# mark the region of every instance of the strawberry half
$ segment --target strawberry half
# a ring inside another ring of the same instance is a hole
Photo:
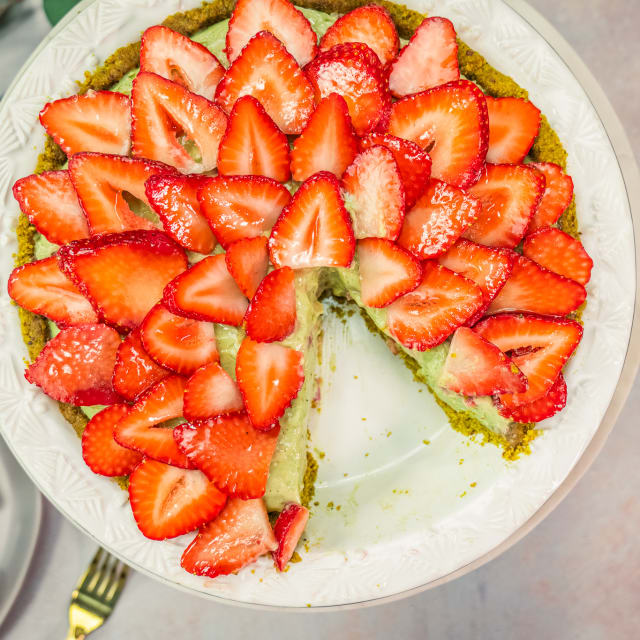
[[[256,430],[245,413],[237,415],[220,417],[195,424],[184,424],[176,427],[174,435],[179,447],[187,456],[193,465],[202,471],[217,488],[227,495],[245,500],[262,497],[265,492],[270,465],[276,446],[280,429],[275,428],[267,432]]]
[[[116,404],[107,407],[95,415],[89,421],[82,432],[82,456],[88,467],[96,474],[112,477],[129,475],[142,460],[142,455],[136,451],[123,447],[116,442],[113,434],[116,423],[129,412],[129,406],[125,404]]]
[[[448,83],[402,99],[392,105],[388,131],[391,135],[413,141],[430,154],[432,161],[431,176],[461,188],[468,188],[480,178],[485,160],[489,139],[488,119],[485,96],[475,84],[465,79]]]
[[[392,94],[399,98],[426,90],[450,82],[459,80],[460,76],[458,61],[458,48],[455,28],[448,19],[440,17],[429,17],[424,20],[416,30],[407,45],[403,47],[390,67],[389,84]]]
[[[25,373],[26,380],[40,387],[44,393],[55,400],[79,406],[104,405],[118,403],[121,399],[112,387],[112,376],[120,338],[115,330],[100,324],[87,324],[64,329],[53,338],[47,342],[37,358],[28,368]]]
[[[189,420],[200,420],[221,415],[243,411],[244,407],[241,395],[235,382],[217,362],[212,362],[196,370],[191,376],[187,382],[184,395],[184,416]]]
[[[226,496],[218,490],[200,471],[180,469],[154,460],[145,459],[132,473],[129,480],[129,499],[134,517],[139,528],[145,537],[154,540],[162,540],[179,536],[198,528],[216,518],[226,504]]]
[[[131,119],[130,99],[124,94],[108,91],[90,91],[82,95],[75,95],[46,104],[40,113],[40,123],[68,157],[84,151],[123,155],[127,155],[130,147]]]
[[[432,261],[428,261],[423,264],[423,277],[418,287],[409,293],[399,298],[387,308],[387,326],[391,335],[407,348],[422,351],[430,349],[442,343],[455,329],[464,324],[481,308],[483,298],[481,289],[472,281],[451,271]]]
[[[334,175],[327,172],[318,172],[305,181],[294,195],[292,200],[282,211],[271,232],[269,243],[270,260],[276,267],[289,266],[294,269],[310,267],[335,266],[348,267],[353,259],[355,244],[350,218],[344,206],[338,182]]]
[[[272,343],[259,343],[245,337],[237,353],[236,368],[236,378],[248,414],[252,424],[258,429],[265,430],[271,429],[297,395],[304,381],[303,354],[296,350]]]
[[[469,189],[469,194],[481,201],[482,207],[477,219],[464,233],[464,237],[477,243],[490,246],[514,248],[522,239],[541,199],[544,189],[544,181],[541,175],[527,165],[486,165],[479,181]]]
[[[48,240],[54,244],[62,244],[89,236],[88,224],[68,171],[49,171],[38,175],[34,174],[20,179],[13,185],[13,195],[18,202],[21,210],[28,218],[30,223]]]
[[[229,114],[235,102],[244,95],[251,95],[259,101],[281,131],[287,134],[299,134],[303,129],[314,108],[313,90],[308,80],[296,61],[279,39],[267,31],[261,31],[252,37],[236,58],[216,89],[216,102]]]
[[[422,278],[422,267],[419,261],[391,241],[381,238],[366,238],[358,241],[357,246],[357,253],[362,302],[367,306],[377,308],[386,306],[401,296],[413,290],[419,285]]]
[[[296,503],[288,503],[279,515],[274,528],[274,534],[278,543],[278,548],[273,554],[275,564],[279,571],[284,571],[293,554],[307,523],[309,516],[308,510],[304,507]]]
[[[225,256],[227,268],[242,292],[249,299],[253,298],[260,283],[267,274],[269,262],[268,249],[268,239],[264,235],[252,238],[246,238],[235,242],[228,247]]]
[[[573,182],[571,177],[565,174],[560,166],[550,163],[532,163],[528,165],[542,173],[545,179],[545,190],[527,230],[527,234],[531,234],[541,228],[555,224],[571,202],[573,197]]]
[[[153,305],[161,299],[163,290],[167,283],[188,266],[184,250],[160,231],[130,231],[116,234],[107,234],[77,241],[64,246],[58,252],[58,263],[62,272],[74,282],[78,288],[91,302],[103,321],[123,330],[133,329],[139,325]]]
[[[193,574],[212,578],[233,573],[254,562],[260,556],[277,548],[277,543],[270,525],[268,515],[261,499],[243,501],[232,497],[217,518],[200,529],[197,535],[184,552],[181,559],[182,568]]]
[[[477,217],[482,206],[479,201],[460,189],[434,179],[410,211],[406,213],[398,240],[398,244],[418,258],[423,260],[434,258],[448,251],[464,231]]]
[[[560,411],[566,406],[567,396],[567,386],[563,375],[559,374],[554,384],[544,396],[531,403],[512,408],[507,410],[498,397],[497,404],[500,413],[516,422],[525,423],[536,423],[551,417]]]
[[[226,131],[221,140],[218,155],[218,170],[220,175],[262,175],[281,182],[287,181],[290,177],[289,145],[286,137],[278,128],[259,102],[249,94],[239,98],[233,106],[228,122]]]
[[[357,154],[358,145],[349,114],[347,103],[342,96],[336,93],[331,93],[320,101],[300,136],[294,140],[291,155],[291,170],[294,181],[303,181],[315,173],[321,171],[329,171],[339,179]]]
[[[224,74],[225,70],[217,58],[204,46],[179,33],[161,25],[157,25],[149,28],[142,34],[140,54],[140,71],[145,72],[151,72],[173,81],[183,86],[191,92],[202,96],[209,100],[213,100],[217,85]]]

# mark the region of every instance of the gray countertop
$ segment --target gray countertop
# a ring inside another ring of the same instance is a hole
[[[497,559],[461,579],[409,599],[376,608],[318,615],[259,612],[214,604],[172,589],[139,574],[133,574],[110,621],[90,638],[141,639],[182,637],[234,639],[256,637],[284,640],[303,637],[308,640],[332,637],[353,640],[368,638],[413,638],[481,639],[540,638],[572,640],[640,638],[640,545],[637,540],[640,527],[640,441],[636,419],[640,412],[640,383],[636,381],[632,394],[601,455],[563,503],[527,537]],[[640,147],[640,38],[640,3],[636,0],[530,0],[563,34],[583,58],[605,90],[626,128],[637,158]],[[25,585],[13,609],[0,631],[0,637],[15,640],[40,640],[66,637],[66,612],[71,589],[93,553],[96,546],[46,502],[38,547]],[[49,29],[38,0],[26,0],[13,10],[11,20],[0,27],[0,93],[6,88],[15,72]]]

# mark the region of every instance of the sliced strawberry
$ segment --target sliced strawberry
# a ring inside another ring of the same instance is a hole
[[[268,249],[268,239],[264,235],[252,238],[246,238],[235,242],[228,247],[225,256],[227,268],[242,292],[249,299],[253,298],[260,283],[266,276],[269,262]]]
[[[434,179],[430,183],[413,208],[406,213],[398,241],[399,245],[420,259],[430,259],[446,253],[470,224],[476,219],[482,206],[478,200],[460,189]]]
[[[279,515],[274,528],[274,534],[278,543],[278,548],[273,554],[274,560],[279,571],[284,571],[293,554],[307,523],[309,516],[308,510],[304,507],[296,503],[288,503]]]
[[[166,233],[183,247],[188,250],[204,254],[208,254],[212,252],[216,244],[216,240],[205,218],[201,213],[197,195],[199,188],[206,184],[208,178],[203,176],[155,175],[148,179],[145,184],[145,193],[151,206],[158,216]]]
[[[393,21],[387,10],[380,6],[368,5],[353,10],[339,18],[331,25],[320,40],[320,50],[325,51],[338,44],[349,42],[358,42],[367,44],[376,54],[382,66],[385,66],[395,58],[399,47],[399,38]]]
[[[267,31],[261,31],[252,37],[236,58],[216,89],[216,102],[229,114],[236,100],[244,95],[251,95],[259,101],[281,131],[287,134],[299,134],[304,127],[314,108],[313,90],[308,80],[296,61],[279,39]]]
[[[490,246],[514,248],[523,237],[541,199],[544,189],[544,181],[539,173],[525,165],[486,165],[479,182],[469,189],[469,194],[480,200],[483,206],[476,220],[464,233],[464,237],[477,243]]]
[[[200,173],[216,168],[218,147],[228,121],[223,111],[214,103],[174,82],[153,73],[140,72],[134,80],[131,94],[132,100],[132,155],[162,162],[175,167],[184,173]],[[187,143],[195,148],[191,154],[187,147]]]
[[[184,250],[160,231],[130,231],[116,234],[108,234],[74,242],[63,247],[58,252],[58,263],[63,273],[72,280],[91,302],[103,321],[124,330],[133,329],[139,325],[153,305],[161,299],[163,290],[167,283],[188,266]]]
[[[113,375],[113,387],[122,396],[128,400],[134,401],[141,393],[160,380],[168,376],[171,372],[167,369],[159,365],[148,355],[143,346],[138,328],[130,333],[118,348]]]
[[[401,230],[405,211],[404,189],[397,164],[391,151],[382,146],[373,146],[358,154],[343,176],[342,185],[347,194],[346,199],[353,217],[353,230],[356,238],[379,237],[396,240]]]
[[[173,81],[183,86],[191,92],[202,96],[209,100],[213,100],[217,85],[224,74],[225,70],[217,58],[204,46],[179,33],[161,25],[157,25],[149,28],[142,34],[140,54],[140,71],[145,72],[151,72]]]
[[[487,154],[487,162],[496,164],[507,163],[517,164],[522,162],[528,153],[538,133],[541,119],[539,110],[532,103],[525,99],[512,97],[494,98],[486,96],[489,118],[489,148]]]
[[[130,100],[125,94],[108,91],[90,91],[82,95],[76,95],[47,103],[40,113],[40,121],[43,126],[68,157],[84,151],[123,155],[127,155],[130,147],[131,113]]]
[[[212,362],[196,370],[189,379],[186,386],[184,396],[184,416],[190,420],[200,420],[231,413],[241,412],[244,408],[242,398],[238,388],[234,381],[217,362]]]
[[[62,273],[58,265],[56,255],[51,257],[26,264],[13,270],[8,281],[8,294],[19,306],[38,315],[43,315],[62,327],[83,324],[98,323],[98,318],[91,304],[71,280]]]
[[[258,2],[251,0],[239,0],[236,4],[231,16],[227,33],[225,52],[229,61],[233,62],[240,54],[252,37],[259,32],[265,30],[277,37],[296,60],[301,67],[314,58],[317,52],[317,38],[307,18],[291,3],[286,0],[265,0]]]
[[[107,407],[92,417],[85,427],[82,434],[82,456],[88,467],[96,474],[112,477],[129,475],[142,460],[142,454],[119,445],[114,439],[114,428],[117,422],[129,412],[129,406],[125,404],[116,404]]]
[[[374,307],[385,307],[401,296],[413,290],[419,285],[422,278],[422,267],[419,261],[391,241],[383,238],[366,238],[358,241],[357,246],[357,251],[362,302],[367,306]]]
[[[161,303],[151,309],[141,326],[141,337],[144,348],[147,352],[157,363],[178,373],[185,375],[191,375],[196,369],[210,362],[217,362],[219,358],[213,324],[180,316],[172,313]]]
[[[174,435],[180,449],[186,454],[193,465],[199,469],[225,494],[245,500],[262,497],[265,492],[270,464],[278,439],[279,429],[275,428],[267,432],[254,429],[246,413],[229,416],[222,416],[192,425],[184,423],[175,429]]]
[[[338,182],[334,175],[327,172],[319,172],[304,182],[284,209],[273,227],[269,241],[269,252],[271,261],[276,267],[289,266],[294,269],[327,266],[349,266],[353,258],[355,246],[355,242],[349,216],[344,206]]]
[[[129,498],[133,514],[139,529],[145,537],[155,540],[162,540],[179,536],[194,530],[215,518],[223,509],[226,503],[226,496],[217,489],[200,471],[181,469],[153,460],[145,459],[131,474],[129,482]]]
[[[343,97],[336,93],[331,93],[320,101],[300,136],[294,140],[291,155],[291,170],[294,180],[303,181],[318,171],[329,171],[339,179],[357,154],[358,145],[349,114],[347,104]]]
[[[474,282],[432,261],[428,261],[423,264],[423,274],[422,281],[416,289],[399,298],[387,308],[387,324],[389,332],[405,347],[423,352],[440,344],[456,329],[467,322],[482,306],[482,291]]]
[[[516,422],[525,423],[536,423],[551,417],[560,411],[566,406],[567,396],[567,386],[563,375],[559,374],[555,382],[546,394],[534,402],[516,407],[507,410],[497,398],[497,404],[500,412],[507,417]]]
[[[265,430],[271,429],[297,395],[304,381],[303,356],[301,352],[273,343],[258,343],[245,336],[237,354],[236,369],[236,377],[246,409],[252,424],[258,429]]]
[[[400,52],[390,68],[389,85],[394,96],[399,98],[426,90],[450,82],[459,80],[458,51],[456,32],[453,25],[448,19],[438,16],[426,18],[418,27],[408,43]]]
[[[234,176],[224,177],[220,176],[210,180],[206,185],[201,188],[198,194],[202,212],[208,220],[220,244],[226,249],[234,242],[246,238],[253,238],[270,231],[285,205],[292,199],[286,187],[271,179],[259,176]]]
[[[545,179],[545,189],[541,200],[529,225],[527,233],[530,234],[543,227],[555,224],[572,200],[573,196],[573,182],[570,176],[566,175],[560,166],[550,163],[532,163],[529,165],[542,173]]]
[[[221,141],[218,154],[218,170],[220,175],[262,175],[284,183],[291,177],[289,165],[289,146],[287,138],[278,128],[259,102],[249,94],[239,98],[233,106],[225,133]]]
[[[523,246],[523,255],[549,270],[576,281],[583,285],[587,284],[590,279],[593,262],[580,241],[570,236],[559,229],[551,227],[545,227],[526,237]]]
[[[382,145],[391,151],[397,164],[405,192],[405,205],[407,210],[413,206],[423,192],[429,180],[431,172],[431,159],[428,153],[424,152],[416,143],[387,134],[379,133],[373,133],[360,141],[360,151],[375,145]]]
[[[472,330],[466,327],[460,327],[455,331],[439,381],[440,385],[449,390],[467,396],[484,396],[505,393],[521,393],[527,390],[527,380],[511,360],[496,346]]]
[[[488,146],[489,130],[485,96],[475,84],[465,79],[448,83],[402,99],[392,105],[388,130],[390,134],[413,141],[430,154],[432,161],[432,176],[458,187],[467,188],[475,183],[481,175]]]
[[[104,325],[98,324],[87,324],[64,329],[53,338],[47,342],[37,358],[26,370],[25,377],[29,382],[38,386],[50,397],[58,401],[72,404],[78,406],[104,405],[113,404],[121,400],[113,388],[112,377],[118,347],[120,343],[120,338],[116,331]]]
[[[195,264],[187,271],[183,273],[167,286],[164,293],[164,302],[172,312],[193,319],[240,326],[249,303],[229,272],[223,254],[213,256],[210,256]]]
[[[38,175],[34,174],[20,179],[13,185],[13,194],[20,206],[21,211],[27,216],[29,220],[46,239],[55,244],[62,244],[89,236],[89,230],[86,218],[79,201],[68,171],[50,171]]]
[[[181,566],[189,573],[212,578],[233,573],[252,563],[260,556],[277,548],[277,543],[270,525],[268,515],[262,499],[246,500],[232,498],[217,518],[200,529],[197,535],[184,552],[181,559]]]

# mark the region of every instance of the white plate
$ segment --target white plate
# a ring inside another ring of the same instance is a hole
[[[211,597],[244,604],[296,607],[318,607],[370,602],[434,584],[478,564],[526,530],[566,493],[567,485],[554,495],[591,443],[584,467],[613,421],[598,430],[618,384],[630,339],[636,287],[633,227],[622,175],[607,134],[585,92],[559,56],[525,19],[500,0],[427,0],[406,3],[420,11],[451,17],[461,37],[529,91],[532,99],[547,115],[569,151],[569,171],[574,179],[584,244],[595,261],[586,313],[584,338],[568,371],[569,403],[564,412],[547,423],[551,430],[533,443],[533,455],[513,464],[505,463],[495,447],[475,445],[451,430],[429,394],[414,383],[405,368],[353,317],[346,326],[329,317],[323,369],[322,412],[312,417],[313,444],[327,454],[321,461],[317,501],[308,529],[311,542],[302,562],[279,576],[267,557],[238,575],[211,580],[188,575],[179,568],[179,557],[189,537],[161,543],[148,541],[137,530],[124,494],[110,481],[93,475],[81,460],[79,441],[49,399],[23,381],[22,370],[25,351],[3,281],[0,302],[3,306],[0,353],[0,429],[16,456],[41,489],[70,520],[131,565],[166,582]],[[5,249],[0,256],[0,271],[5,282],[11,267],[17,209],[9,190],[15,179],[31,172],[44,138],[36,117],[45,101],[73,92],[75,80],[121,45],[138,38],[140,31],[175,11],[199,5],[200,0],[86,0],[54,30],[21,71],[0,107],[0,241]],[[627,369],[638,363],[635,351]]]

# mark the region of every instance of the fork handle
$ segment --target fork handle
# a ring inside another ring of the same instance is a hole
[[[66,640],[83,640],[86,638],[86,634],[82,632],[76,635],[76,629],[72,627],[70,627],[68,631],[67,637]]]

